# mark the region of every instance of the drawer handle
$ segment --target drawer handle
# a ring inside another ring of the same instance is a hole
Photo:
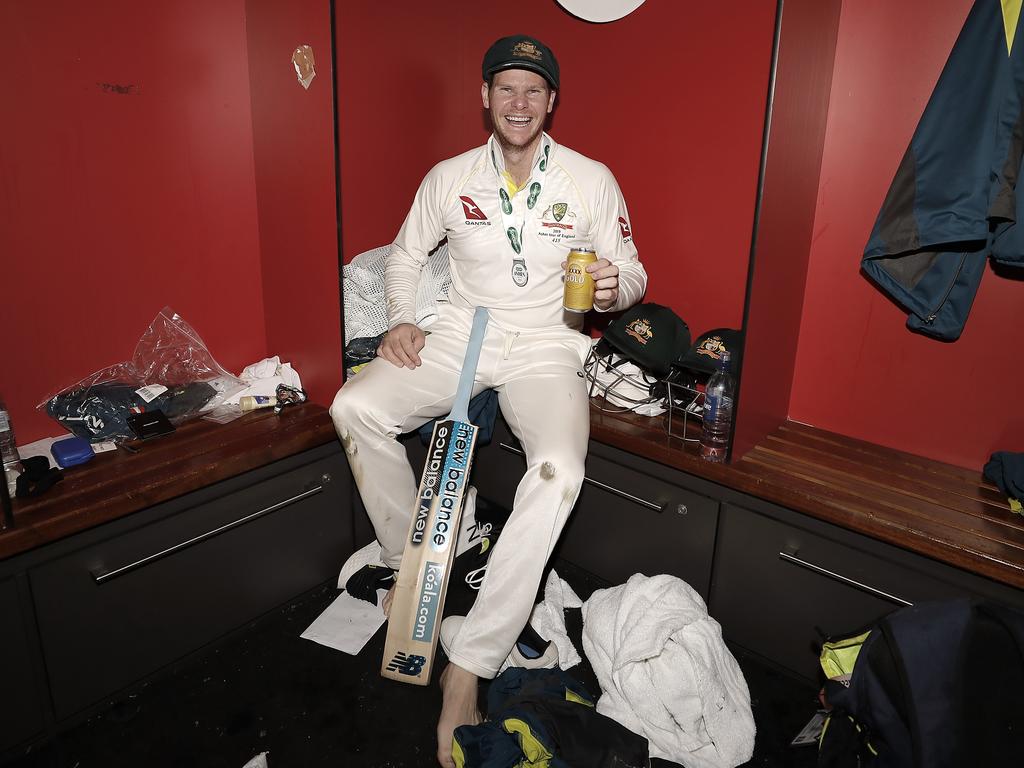
[[[94,571],[90,572],[96,584],[102,584],[110,580],[194,545],[291,504],[321,492],[324,488],[320,485],[287,499],[201,534],[156,553],[149,555],[127,565],[108,571],[100,572]]]
[[[584,482],[585,482],[614,494],[657,512],[662,512],[664,507],[642,498],[636,496],[627,492],[588,477],[584,475]],[[502,442],[498,445],[507,451],[515,454],[521,456],[525,455],[523,451],[508,444]],[[679,514],[686,514],[686,509],[685,505],[679,505]]]
[[[779,551],[779,558],[785,561],[810,570],[870,594],[900,605],[909,606],[914,605],[905,599],[901,598],[834,572],[810,562],[796,556],[796,549],[792,552]]]

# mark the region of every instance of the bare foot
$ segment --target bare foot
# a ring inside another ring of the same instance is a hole
[[[382,600],[381,605],[383,611],[386,618],[390,617],[389,616],[394,597],[396,585],[394,583]]]
[[[477,692],[478,676],[450,662],[440,677],[443,699],[442,708],[437,728],[438,746],[437,755],[438,761],[443,768],[456,768],[452,755],[452,744],[455,728],[464,725],[475,725],[480,723],[482,718],[477,708]]]

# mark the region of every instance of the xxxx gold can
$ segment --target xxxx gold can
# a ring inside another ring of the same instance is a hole
[[[587,266],[597,261],[597,255],[595,251],[589,248],[582,247],[573,249],[568,253],[564,284],[563,308],[568,311],[582,313],[592,310],[594,301],[595,285],[593,278],[586,270]]]

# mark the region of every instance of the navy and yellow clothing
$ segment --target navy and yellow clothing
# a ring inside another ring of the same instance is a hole
[[[1014,224],[1024,212],[1024,202],[1017,199],[1016,186],[1020,171],[1024,133],[1024,35],[1019,35],[1021,0],[977,0],[951,53],[886,196],[863,255],[862,268],[884,291],[910,312],[907,327],[944,340],[958,339],[968,316],[989,257],[1006,264],[1024,265],[1024,230]]]

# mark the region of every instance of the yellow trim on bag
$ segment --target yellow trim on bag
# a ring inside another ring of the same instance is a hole
[[[833,680],[845,677],[848,678],[852,673],[860,651],[864,643],[870,634],[870,630],[858,636],[823,645],[820,657],[820,664],[827,678]]]

